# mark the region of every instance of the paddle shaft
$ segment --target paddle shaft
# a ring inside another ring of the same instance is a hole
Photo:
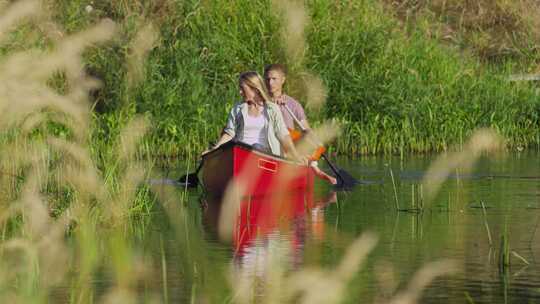
[[[201,169],[203,164],[203,160],[201,159],[199,162],[198,166],[194,173],[196,175],[198,174]]]
[[[307,132],[307,129],[302,123],[290,109],[285,103],[284,106],[288,112],[299,126],[302,130],[302,131]],[[341,175],[337,169],[330,161],[323,152],[321,155],[326,161],[331,168],[334,173],[343,181],[344,181],[344,179]],[[314,141],[308,133],[308,139],[313,143],[317,145],[322,145],[318,139],[315,140],[318,142],[314,142]]]
[[[283,105],[294,120],[302,130],[303,132],[307,132],[307,129],[302,123],[295,115],[286,104],[283,104]],[[309,140],[314,144],[319,145],[323,145],[319,142],[314,142],[314,140],[313,139],[309,137]]]
[[[203,164],[203,160],[201,159],[199,163],[195,172],[184,175],[177,180],[181,183],[185,183],[186,187],[196,187],[199,183],[197,175],[201,169]]]

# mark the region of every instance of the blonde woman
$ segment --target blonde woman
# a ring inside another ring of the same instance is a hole
[[[242,101],[234,105],[229,114],[226,125],[220,138],[212,150],[233,139],[253,146],[257,149],[281,156],[286,152],[290,157],[299,161],[306,162],[300,156],[295,148],[286,126],[279,106],[272,102],[262,78],[257,72],[251,71],[240,74],[239,79],[239,88]]]

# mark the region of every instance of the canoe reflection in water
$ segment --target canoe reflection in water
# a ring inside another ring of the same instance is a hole
[[[257,276],[265,273],[269,256],[276,258],[293,268],[297,268],[302,265],[305,241],[309,238],[319,240],[324,239],[324,207],[331,203],[337,202],[337,196],[335,192],[331,192],[324,197],[316,198],[313,191],[297,191],[273,196],[248,196],[241,200],[240,207],[234,222],[232,245],[234,266]],[[221,204],[219,199],[206,198],[203,203],[204,207],[204,218],[207,228],[212,231],[217,232]]]

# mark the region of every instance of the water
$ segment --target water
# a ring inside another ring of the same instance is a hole
[[[265,261],[276,255],[289,273],[309,267],[316,267],[331,271],[342,261],[344,252],[353,241],[367,231],[378,235],[378,242],[365,264],[361,265],[349,285],[345,302],[370,302],[387,299],[406,289],[416,273],[430,262],[446,259],[455,261],[457,273],[437,278],[422,291],[419,303],[540,303],[540,270],[537,262],[540,252],[540,172],[540,155],[534,152],[507,155],[494,159],[481,159],[470,172],[455,169],[431,204],[422,200],[424,189],[420,186],[423,175],[435,158],[428,156],[412,156],[404,159],[372,157],[355,160],[341,160],[336,163],[364,182],[351,192],[334,193],[322,184],[313,197],[302,195],[285,199],[291,204],[278,206],[263,202],[251,202],[251,219],[235,226],[232,243],[224,243],[217,237],[219,212],[212,201],[202,200],[202,206],[198,196],[193,195],[189,202],[191,212],[190,217],[194,223],[191,234],[203,238],[198,248],[203,253],[203,260],[190,258],[206,267],[196,280],[188,288],[180,275],[168,275],[169,298],[175,300],[188,300],[196,294],[206,294],[205,299],[219,298],[228,292],[227,275],[232,273],[236,283],[246,276],[258,282],[254,292],[255,299],[264,297],[265,289],[260,286],[265,279]],[[174,237],[163,228],[164,236],[170,240],[166,255],[168,269],[186,269],[190,265],[180,265],[186,258],[185,253],[180,253]],[[504,268],[500,267],[499,258],[502,236],[506,227],[508,232],[511,266]],[[424,203],[424,211],[413,211]],[[396,195],[399,208],[407,211],[396,211]],[[393,184],[390,171],[395,175]]]

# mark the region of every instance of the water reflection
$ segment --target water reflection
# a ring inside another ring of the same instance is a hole
[[[273,202],[269,199],[252,198],[243,202],[244,207],[235,226],[236,241],[231,245],[218,244],[220,252],[226,250],[231,255],[224,258],[241,275],[259,275],[254,279],[261,281],[268,275],[267,262],[272,257],[285,260],[287,267],[337,265],[345,246],[355,237],[366,231],[373,231],[381,238],[364,270],[356,279],[349,301],[370,303],[379,298],[381,291],[388,298],[408,284],[413,274],[429,262],[445,258],[459,261],[461,272],[452,276],[437,279],[424,290],[420,303],[540,303],[540,270],[537,257],[540,251],[540,183],[537,177],[540,170],[540,154],[534,153],[530,155],[514,155],[500,162],[481,160],[469,176],[457,170],[444,184],[435,200],[420,212],[396,212],[395,201],[399,202],[400,208],[409,209],[417,207],[422,198],[421,178],[433,160],[430,156],[401,159],[364,158],[360,161],[341,161],[340,165],[362,180],[383,181],[379,183],[362,184],[349,193],[338,193],[339,205],[332,204],[335,199],[324,199],[297,193],[288,198],[289,203]],[[204,210],[205,232],[216,230],[220,204],[204,200],[208,207]],[[510,266],[500,271],[501,236],[508,231]],[[394,273],[394,283],[385,288],[382,284],[390,281],[384,273]],[[395,176],[394,184],[385,165],[389,164]],[[377,276],[382,275],[383,279],[380,284]],[[268,211],[266,218],[260,215]],[[268,210],[270,204],[276,208]]]
[[[338,202],[336,192],[331,192],[324,195],[316,195],[311,191],[296,191],[274,196],[248,196],[242,199],[238,213],[234,222],[232,251],[234,265],[240,269],[251,269],[250,273],[259,273],[264,272],[264,267],[270,254],[281,257],[289,267],[296,268],[302,265],[304,246],[307,238],[323,240],[325,232],[325,207],[330,204]],[[217,237],[218,223],[222,206],[220,198],[205,197],[201,201],[203,208],[203,219],[206,230]]]

